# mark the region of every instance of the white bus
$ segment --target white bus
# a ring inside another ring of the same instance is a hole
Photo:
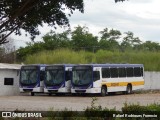
[[[144,68],[142,64],[87,64],[85,65],[77,65],[72,68],[72,84],[71,91],[73,94],[76,93],[99,93],[103,96],[110,92],[117,92],[122,91],[128,94],[133,92],[131,91],[133,90],[142,89],[144,86],[144,79],[143,75],[144,71]]]
[[[23,65],[21,68],[20,73],[19,86],[20,92],[31,92],[31,95],[34,96],[34,93],[43,93],[44,91],[44,84],[45,66],[47,65],[43,65],[39,64],[40,65]]]
[[[49,93],[49,95],[54,94],[60,94],[71,93],[71,74],[73,65],[71,64],[62,64],[58,65],[50,65],[46,66],[45,73],[44,88],[44,92]]]

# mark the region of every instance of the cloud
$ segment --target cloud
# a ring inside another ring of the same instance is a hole
[[[103,30],[105,27],[117,29],[123,32],[130,31],[131,31],[136,34],[135,35],[140,37],[141,39],[146,40],[160,41],[159,38],[160,32],[159,34],[160,28],[160,19],[159,15],[156,10],[156,5],[157,1],[155,0],[134,0],[135,1],[133,2],[129,2],[133,0],[132,0],[121,3],[117,3],[115,4],[113,0],[105,1],[107,0],[98,0],[100,1],[94,0],[87,0],[89,1],[85,1],[85,13],[83,14],[79,13],[73,14],[73,15],[70,20],[72,25],[77,25],[75,24],[85,25],[89,27],[90,25],[92,27],[91,31]],[[155,11],[153,11],[149,9],[146,8],[150,8],[153,7],[155,6]],[[95,26],[95,30],[93,30],[94,28]],[[94,33],[97,34],[99,33]]]
[[[119,30],[123,33],[123,32],[132,31],[135,35],[136,37],[140,37],[140,39],[144,41],[146,40],[150,40],[160,42],[160,13],[159,9],[160,1],[158,0],[127,0],[129,1],[115,3],[114,0],[84,0],[85,8],[84,14],[80,13],[79,11],[75,11],[71,17],[69,17],[70,22],[72,30],[75,26],[82,25],[86,25],[89,29],[90,32],[97,36],[98,36],[99,31],[101,31],[105,28],[113,28]],[[54,29],[50,27],[48,27],[47,27],[46,23],[43,28],[41,27],[40,26],[41,35],[37,37],[35,41],[37,41],[41,39],[43,35],[50,31],[52,29],[56,31],[56,32],[60,32],[65,30],[67,29],[62,28]],[[18,39],[26,41],[30,41],[29,37],[26,37],[22,36],[20,37],[16,37],[16,39]]]

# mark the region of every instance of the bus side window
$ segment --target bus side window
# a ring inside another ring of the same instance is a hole
[[[118,77],[118,68],[110,68],[111,72],[111,78],[115,78]]]
[[[40,81],[43,81],[45,78],[45,71],[40,71]]]
[[[126,68],[118,68],[119,76],[120,77],[126,77]]]
[[[102,68],[102,78],[110,78],[110,68]]]
[[[93,80],[95,81],[100,80],[100,72],[98,71],[94,71],[93,74]]]
[[[133,68],[126,68],[127,72],[127,77],[133,77]]]
[[[71,71],[66,71],[65,73],[65,77],[66,81],[71,80]]]
[[[141,68],[139,67],[135,67],[134,70],[134,76],[136,77],[140,77],[141,75]]]

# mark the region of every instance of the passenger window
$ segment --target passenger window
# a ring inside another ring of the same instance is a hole
[[[110,78],[110,68],[102,68],[102,78]]]
[[[133,77],[133,68],[126,68],[127,72],[127,77]]]
[[[114,78],[118,77],[118,69],[116,68],[110,68],[111,74],[111,78]]]
[[[126,68],[118,68],[119,73],[119,77],[126,77]]]
[[[94,71],[93,74],[93,80],[95,81],[100,79],[100,72],[98,71]]]
[[[136,77],[140,77],[141,75],[141,71],[140,67],[135,67],[134,70],[134,76]]]

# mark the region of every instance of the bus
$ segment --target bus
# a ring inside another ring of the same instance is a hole
[[[109,93],[114,92],[121,92],[121,91],[128,94],[132,93],[133,90],[142,89],[144,88],[144,78],[143,73],[144,75],[144,69],[143,64],[83,64],[79,65],[77,65],[72,68],[72,78],[71,82],[72,86],[71,89],[71,93],[75,94],[76,93],[98,93],[102,95],[100,96],[104,96]]]
[[[38,64],[40,65],[36,64],[38,65],[34,64],[36,65],[23,65],[21,68],[20,73],[19,86],[20,92],[30,92],[32,97],[33,96],[34,96],[35,93],[43,93],[44,91],[44,82],[45,70],[45,66],[47,65]]]
[[[71,74],[73,65],[71,64],[56,64],[54,65],[50,65],[46,66],[45,71],[44,89],[45,94],[46,93],[48,92],[50,96],[51,95],[54,94],[58,95],[67,93],[71,93]]]

